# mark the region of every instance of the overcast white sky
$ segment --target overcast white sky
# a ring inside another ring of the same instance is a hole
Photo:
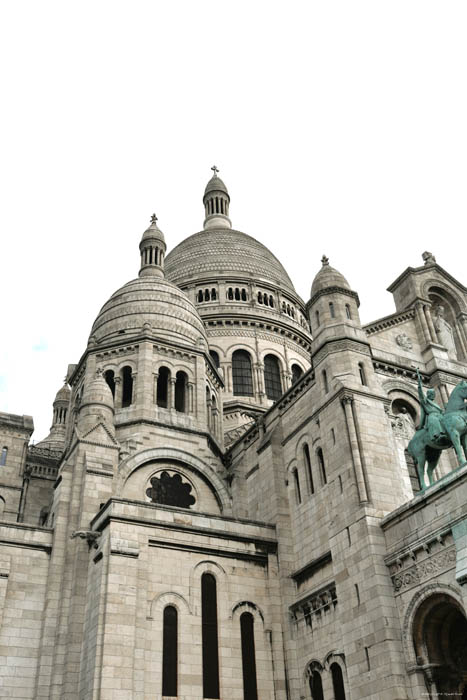
[[[434,252],[439,263],[465,284],[467,160],[467,3],[451,1],[409,0],[338,2],[237,0],[48,2],[5,0],[0,4],[1,118],[0,186],[1,270],[0,411],[34,415],[36,442],[46,435],[51,422],[51,404],[69,363],[79,361],[95,316],[112,291],[138,274],[138,242],[154,210],[170,248],[203,226],[202,194],[214,162],[230,191],[233,226],[258,238],[280,258],[305,301],[324,252],[360,294],[362,321],[367,322],[393,312],[392,297],[384,289],[408,266],[419,266],[424,249]]]

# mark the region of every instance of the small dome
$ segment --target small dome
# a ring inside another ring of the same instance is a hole
[[[69,402],[71,393],[71,391],[67,384],[65,383],[60,389],[57,393],[55,399],[54,398],[54,403],[59,401],[64,402],[62,401]]]
[[[85,385],[81,401],[81,406],[85,406],[87,404],[99,404],[107,406],[113,410],[114,406],[113,396],[109,386],[105,380],[103,375],[100,373],[91,381]]]
[[[175,285],[163,278],[150,276],[138,278],[127,283],[113,294],[100,311],[92,327],[91,334],[97,343],[110,340],[131,338],[140,334],[144,324],[150,324],[154,332],[159,338],[183,345],[199,346],[200,340],[204,346],[207,342],[205,329],[195,307],[185,294]]]
[[[208,194],[213,191],[219,191],[223,192],[228,195],[228,191],[226,186],[222,180],[215,173],[207,184],[205,189],[204,196]]]
[[[154,213],[151,218],[151,222],[149,227],[144,232],[141,240],[144,241],[148,239],[154,239],[161,240],[165,242],[164,234],[160,229],[157,224],[157,218]]]
[[[334,268],[329,265],[329,259],[325,256],[321,259],[322,267],[315,277],[312,284],[310,296],[312,298],[317,293],[323,290],[333,287],[339,287],[350,291],[350,285],[342,274]]]

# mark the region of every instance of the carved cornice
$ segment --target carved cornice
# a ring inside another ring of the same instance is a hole
[[[364,326],[363,329],[368,336],[391,327],[396,326],[409,320],[412,320],[415,316],[415,309],[412,308],[405,311],[384,317]]]
[[[284,343],[291,349],[298,351],[302,356],[309,360],[309,353],[311,349],[311,344],[308,339],[304,339],[297,335],[278,326],[266,323],[262,323],[256,324],[248,322],[248,326],[253,326],[260,330],[251,330],[246,327],[225,323],[220,324],[216,322],[216,330],[209,326],[205,327],[208,337],[219,337],[230,336],[259,338],[270,341]],[[219,331],[219,325],[225,326]],[[232,325],[234,327],[224,327]]]
[[[419,585],[425,581],[430,579],[455,567],[456,563],[456,550],[454,545],[442,551],[440,551],[433,555],[399,572],[391,574],[392,581],[395,595],[402,593],[406,590]]]
[[[313,361],[316,366],[329,355],[346,351],[355,352],[362,354],[369,357],[371,354],[370,347],[363,342],[356,341],[348,338],[336,338],[327,340],[323,346],[321,346],[317,352],[313,354]]]
[[[334,610],[338,603],[335,580],[325,586],[321,586],[319,590],[309,594],[304,598],[290,606],[289,610],[291,621],[298,626],[300,622],[304,621],[306,626],[311,630],[314,622],[318,622],[323,614],[331,610]]]
[[[306,308],[308,309],[319,298],[324,295],[333,294],[339,293],[352,298],[356,300],[357,306],[361,305],[360,304],[359,297],[357,293],[348,289],[342,287],[336,286],[333,286],[320,290],[313,295],[307,303]]]

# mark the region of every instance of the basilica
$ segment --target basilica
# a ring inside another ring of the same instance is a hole
[[[452,697],[467,700],[467,420],[462,391],[467,374],[467,289],[426,252],[418,265],[406,267],[389,285],[396,311],[367,325],[360,324],[358,292],[326,256],[318,260],[308,300],[301,300],[281,262],[257,239],[232,227],[228,188],[215,167],[203,195],[204,226],[166,254],[166,240],[155,214],[141,237],[125,283],[104,303],[83,344],[83,355],[64,367],[66,381],[54,399],[51,433],[37,445],[29,444],[34,427],[31,416],[0,413],[0,697],[28,700],[412,700]],[[453,421],[444,420],[457,393],[461,400]],[[352,260],[345,271],[352,280]]]

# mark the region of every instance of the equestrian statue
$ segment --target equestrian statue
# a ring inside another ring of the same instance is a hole
[[[467,381],[461,380],[453,390],[444,411],[439,406],[435,401],[435,391],[431,387],[424,396],[420,372],[417,369],[418,379],[418,391],[421,408],[421,417],[420,424],[409,444],[407,449],[410,455],[416,460],[419,478],[422,492],[428,487],[425,481],[425,464],[427,464],[427,474],[430,486],[434,483],[433,473],[438,463],[442,450],[453,447],[457,457],[459,468],[467,465]]]

